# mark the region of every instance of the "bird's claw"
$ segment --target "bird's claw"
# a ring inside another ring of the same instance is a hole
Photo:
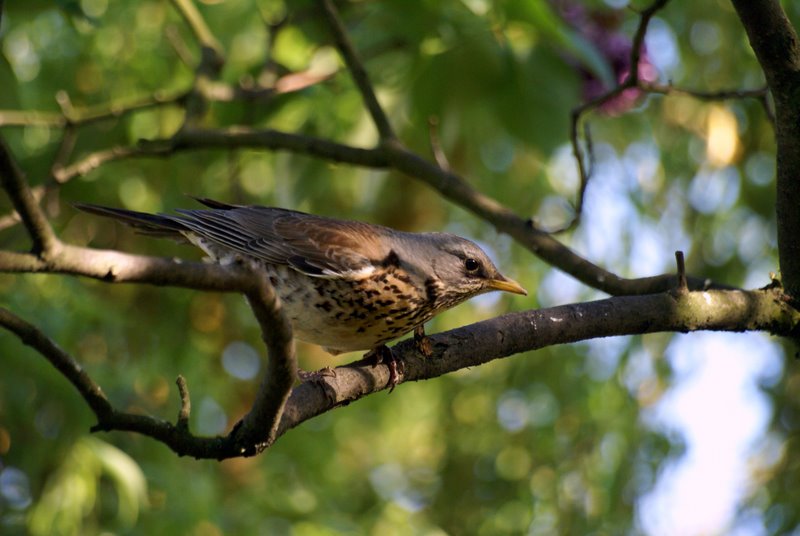
[[[385,364],[389,370],[389,378],[387,384],[390,394],[398,383],[400,383],[400,379],[404,373],[404,362],[396,357],[390,348],[384,345],[369,351],[365,356],[365,359],[372,361],[373,368],[380,364]]]

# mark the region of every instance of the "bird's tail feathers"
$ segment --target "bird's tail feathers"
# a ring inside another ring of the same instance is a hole
[[[235,205],[222,202],[207,198],[197,197],[193,196],[189,196],[189,197],[211,209],[228,210],[237,208],[241,208],[241,205]]]
[[[74,207],[84,212],[114,219],[134,228],[141,234],[153,236],[179,239],[183,238],[183,232],[188,230],[186,226],[181,223],[180,218],[158,214],[152,214],[129,210],[82,203],[73,203]]]

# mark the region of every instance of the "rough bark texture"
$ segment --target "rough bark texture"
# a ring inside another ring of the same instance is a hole
[[[732,0],[747,34],[751,45],[763,70],[774,99],[777,150],[776,205],[778,228],[778,244],[781,273],[784,286],[789,294],[796,300],[800,298],[800,45],[797,34],[789,21],[778,0]]]

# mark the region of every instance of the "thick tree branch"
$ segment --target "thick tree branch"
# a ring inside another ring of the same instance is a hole
[[[781,290],[773,288],[754,291],[704,291],[684,293],[664,293],[641,296],[614,297],[602,300],[510,314],[430,336],[434,353],[430,358],[419,355],[413,340],[405,340],[391,349],[404,363],[403,382],[431,379],[460,369],[478,366],[493,360],[558,344],[565,344],[602,337],[664,332],[764,330],[776,335],[795,336],[800,328],[800,312],[789,305]],[[325,379],[326,389],[310,383],[304,383],[294,389],[285,410],[279,431],[279,435],[315,416],[385,388],[389,373],[386,366],[374,368],[361,362],[335,368],[335,376]]]
[[[129,254],[111,250],[100,250],[62,244],[57,252],[45,258],[32,254],[0,251],[0,272],[9,273],[39,273],[77,275],[112,283],[138,283],[213,291],[231,291],[246,292],[254,287],[249,271],[237,265],[223,266],[211,264]]]
[[[751,45],[762,68],[775,103],[775,114],[777,153],[776,207],[778,226],[778,249],[782,280],[787,292],[795,299],[800,299],[800,211],[800,120],[800,43],[796,32],[789,21],[778,0],[765,0],[757,2],[746,0],[732,0],[733,4],[746,31]]]
[[[663,293],[643,296],[620,297],[511,314],[430,336],[433,356],[419,356],[414,340],[401,341],[392,351],[405,364],[402,382],[424,380],[526,351],[601,337],[663,332],[683,332],[703,330],[728,331],[761,330],[778,335],[795,336],[800,328],[800,311],[791,307],[779,287],[753,291],[714,291]],[[148,416],[125,413],[112,408],[98,387],[72,359],[37,329],[4,309],[0,309],[0,324],[44,356],[69,379],[98,416],[95,431],[127,430],[144,434],[164,443],[181,455],[219,459],[257,454],[290,429],[315,416],[386,388],[389,372],[385,365],[375,366],[361,361],[337,368],[334,376],[302,383],[286,398],[288,387],[293,379],[294,361],[290,332],[270,289],[263,287],[248,294],[269,350],[270,366],[252,410],[226,437],[195,437],[188,430],[188,388],[179,380],[182,408],[176,425]],[[254,445],[251,433],[266,440]],[[284,407],[277,430],[274,423]]]
[[[261,328],[262,338],[269,352],[268,366],[251,410],[241,421],[237,429],[238,442],[244,453],[253,454],[261,452],[275,441],[280,420],[291,390],[297,378],[297,367],[291,325],[281,310],[280,302],[266,278],[262,277],[258,288],[247,294],[247,299]]]

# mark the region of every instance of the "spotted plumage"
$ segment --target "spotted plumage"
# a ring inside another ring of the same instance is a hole
[[[357,350],[369,350],[381,354],[384,344],[419,327],[435,315],[481,293],[496,290],[527,294],[519,284],[503,276],[483,251],[471,241],[447,233],[409,233],[360,222],[334,219],[278,208],[230,205],[207,199],[199,199],[208,208],[200,210],[179,210],[177,215],[152,214],[85,204],[76,204],[80,210],[121,220],[144,234],[182,239],[200,247],[214,260],[223,264],[240,261],[253,263],[262,269],[276,290],[297,338],[322,346],[333,354]]]

